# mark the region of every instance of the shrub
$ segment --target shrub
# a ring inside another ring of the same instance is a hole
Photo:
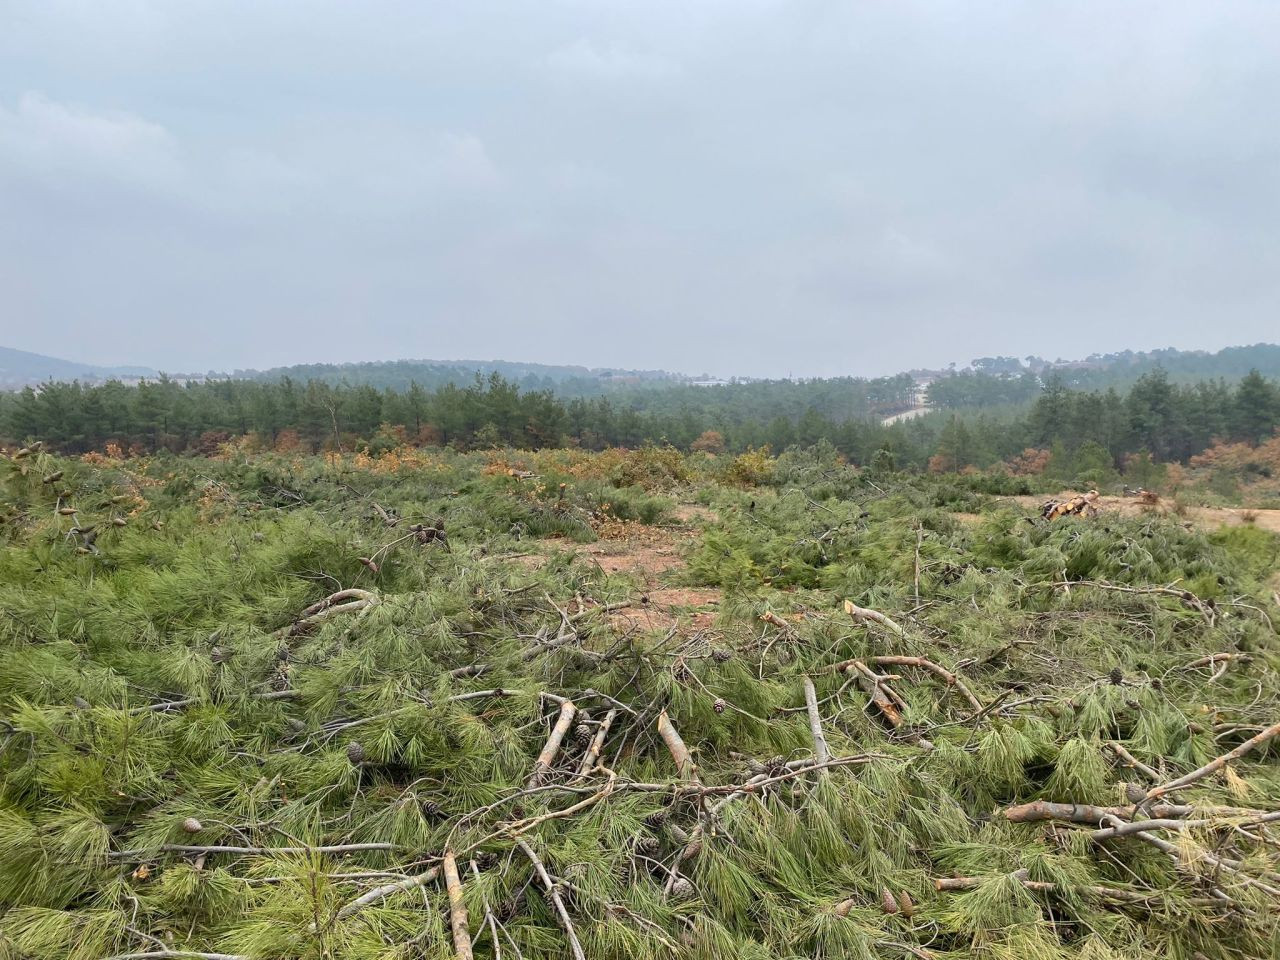
[[[775,462],[771,456],[769,447],[766,445],[755,449],[749,448],[743,453],[734,458],[722,475],[724,482],[738,487],[749,487],[767,484],[773,477]]]

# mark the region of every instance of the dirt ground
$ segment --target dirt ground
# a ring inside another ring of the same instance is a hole
[[[1271,532],[1280,533],[1280,510],[1267,509],[1190,507],[1180,514],[1175,511],[1172,501],[1163,500],[1154,505],[1144,505],[1136,498],[1101,496],[1095,501],[1099,511],[1133,515],[1148,513],[1179,516],[1201,528],[1211,530],[1226,526],[1236,526],[1251,524]],[[1064,491],[1054,497],[1034,496],[1022,496],[1006,498],[1024,508],[1038,511],[1042,504],[1049,499],[1064,499],[1074,495],[1079,491]]]
[[[631,605],[610,612],[610,620],[617,629],[666,631],[675,626],[697,631],[708,629],[713,625],[723,594],[717,589],[675,586],[670,583],[685,566],[684,553],[695,541],[702,526],[715,519],[715,512],[699,504],[683,503],[672,512],[676,523],[666,525],[618,524],[599,531],[601,540],[574,548],[577,555],[591,558],[609,575],[627,575],[637,581],[637,588],[629,598]],[[540,554],[526,554],[517,561],[530,566],[538,565],[543,559]],[[556,548],[563,549],[565,545],[559,541]]]

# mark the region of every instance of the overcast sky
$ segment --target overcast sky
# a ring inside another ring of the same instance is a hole
[[[1280,339],[1280,2],[1122,2],[1116,0],[795,2],[756,0],[431,2],[0,0],[0,344],[95,363],[137,363],[178,371],[404,357],[510,359],[758,375],[873,374],[997,353],[1072,357],[1120,348],[1207,347]]]

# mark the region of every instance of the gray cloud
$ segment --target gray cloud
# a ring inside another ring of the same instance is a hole
[[[0,343],[87,360],[192,370],[319,360],[480,356],[758,374],[877,373],[996,352],[1052,354],[1166,345],[1195,347],[1275,338],[1280,251],[1269,236],[1280,214],[1280,130],[1269,120],[1280,89],[1280,7],[1268,2],[945,2],[469,3],[460,5],[206,2],[46,3],[0,3]]]

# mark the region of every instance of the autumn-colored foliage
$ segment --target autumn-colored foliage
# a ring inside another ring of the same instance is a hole
[[[723,435],[717,430],[705,430],[691,445],[691,450],[698,452],[704,452],[714,454],[722,453],[725,449],[725,441]]]
[[[1011,474],[1022,476],[1038,476],[1044,473],[1049,464],[1052,452],[1048,449],[1029,447],[1023,450],[1021,454],[1006,461],[1005,465]]]

